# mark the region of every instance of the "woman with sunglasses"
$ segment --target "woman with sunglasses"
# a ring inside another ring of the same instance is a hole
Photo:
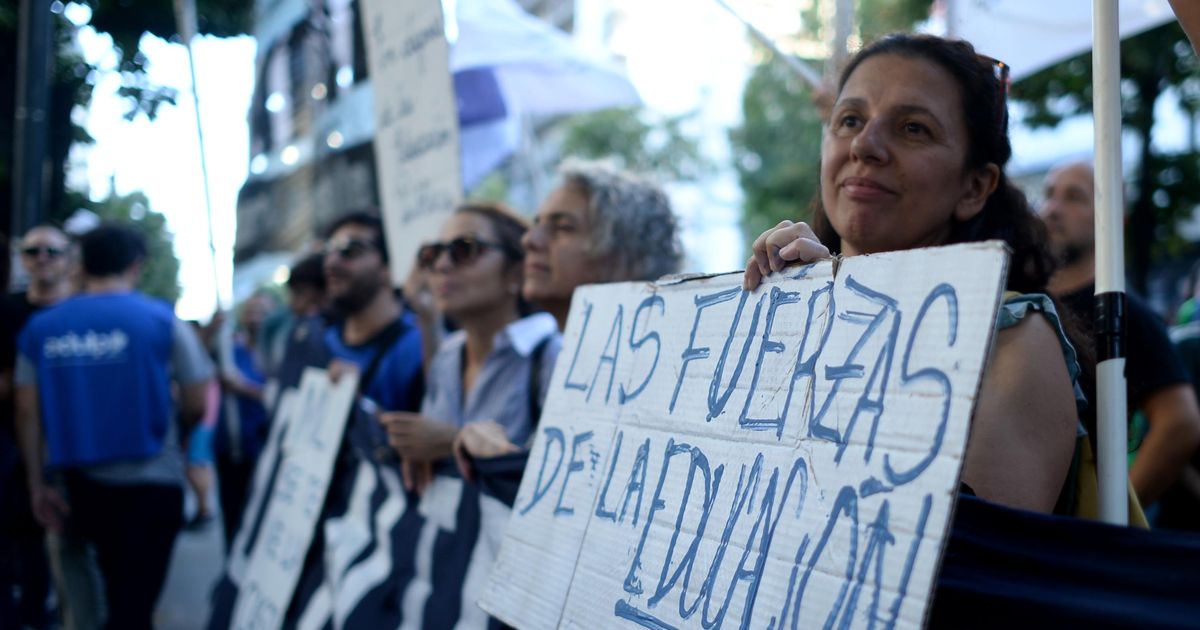
[[[755,289],[763,277],[795,262],[808,262],[838,254],[848,256],[992,239],[1004,240],[1011,249],[1006,299],[998,320],[999,331],[980,388],[962,475],[964,486],[986,500],[1027,510],[1095,516],[1095,505],[1086,505],[1080,497],[1094,495],[1094,468],[1088,463],[1088,433],[1094,435],[1094,411],[1088,410],[1083,391],[1094,385],[1089,344],[1062,319],[1045,289],[1054,266],[1046,248],[1044,231],[1021,192],[1006,178],[1004,167],[1012,153],[1007,133],[1005,67],[994,60],[979,56],[968,43],[920,35],[892,35],[856,53],[842,72],[822,145],[820,191],[813,205],[811,224],[785,221],[755,239],[745,273],[745,288]],[[1135,500],[1131,505],[1131,522],[1141,516]]]
[[[513,443],[523,443],[529,438],[535,419],[533,413],[544,395],[560,344],[554,319],[546,313],[531,314],[521,297],[524,253],[520,245],[529,223],[507,208],[499,204],[471,203],[459,207],[443,226],[440,241],[423,245],[418,252],[418,267],[429,285],[437,311],[457,324],[460,329],[443,340],[428,366],[426,390],[420,414],[385,413],[380,416],[389,434],[389,441],[404,461],[405,484],[420,491],[431,479],[433,464],[450,456],[452,443],[461,428],[485,421]]]

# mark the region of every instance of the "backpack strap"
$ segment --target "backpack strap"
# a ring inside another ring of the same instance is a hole
[[[372,341],[375,351],[369,364],[363,372],[358,386],[359,394],[364,393],[375,376],[384,358],[391,347],[407,327],[402,319],[397,319],[375,337]]]
[[[534,348],[531,353],[530,372],[528,394],[530,427],[535,427],[539,424],[542,408],[540,385],[540,377],[544,362],[545,351],[554,334],[547,334]]]

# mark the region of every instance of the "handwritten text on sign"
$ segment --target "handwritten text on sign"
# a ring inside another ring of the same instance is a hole
[[[280,627],[313,536],[329,484],[347,418],[357,390],[357,375],[346,375],[333,384],[324,370],[309,368],[303,374],[298,391],[284,393],[274,421],[285,432],[279,455],[281,463],[270,494],[258,542],[251,551],[234,610],[231,627],[240,630],[254,630]],[[238,541],[245,535],[239,532]]]
[[[375,152],[393,280],[398,285],[405,281],[421,242],[435,238],[443,222],[462,197],[458,131],[458,118],[440,2],[397,2],[393,0],[370,0],[363,3],[363,29],[365,33],[375,100],[376,122]]]
[[[820,627],[921,627],[957,486],[971,414],[993,328],[1007,256],[1001,244],[989,243],[844,259],[836,272],[830,261],[778,274],[752,293],[741,291],[739,274],[665,285],[625,284],[588,287],[577,291],[558,364],[514,512],[482,604],[489,612],[522,628],[607,626],[803,628]]]

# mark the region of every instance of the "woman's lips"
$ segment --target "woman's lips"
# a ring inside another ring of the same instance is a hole
[[[848,177],[842,181],[841,187],[846,194],[851,198],[857,200],[863,200],[867,201],[880,199],[894,194],[890,189],[872,179],[860,177]]]

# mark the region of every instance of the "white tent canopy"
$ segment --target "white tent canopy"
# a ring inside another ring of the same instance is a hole
[[[971,42],[979,52],[1003,61],[1011,68],[1010,77],[1015,81],[1034,73],[1057,62],[1092,49],[1092,0],[940,0],[926,31],[964,39]],[[1124,0],[1119,3],[1119,35],[1123,39],[1175,19],[1167,0]]]

